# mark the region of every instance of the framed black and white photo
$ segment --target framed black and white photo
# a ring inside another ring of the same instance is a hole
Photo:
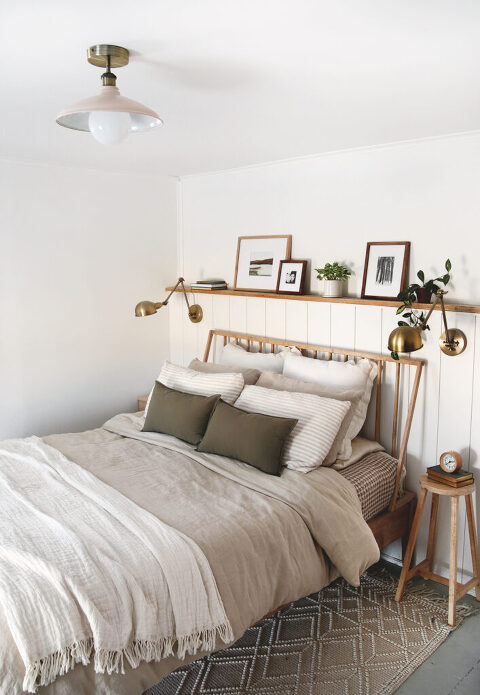
[[[239,290],[275,292],[277,287],[280,264],[281,260],[290,259],[292,235],[279,235],[277,236],[243,236],[238,238],[237,255],[235,273],[234,289]]]
[[[399,292],[404,289],[410,248],[410,242],[368,242],[367,245],[363,280],[361,297],[367,299],[396,299]]]
[[[276,290],[278,294],[303,294],[307,262],[306,260],[287,260],[280,262],[277,287]]]

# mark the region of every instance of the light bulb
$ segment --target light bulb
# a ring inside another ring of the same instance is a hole
[[[128,136],[131,126],[131,118],[129,113],[121,112],[97,110],[99,111],[92,111],[89,116],[89,129],[95,139],[102,144],[117,144],[121,142]]]

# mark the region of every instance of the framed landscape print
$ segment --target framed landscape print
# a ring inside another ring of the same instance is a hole
[[[238,238],[237,253],[235,273],[234,290],[276,292],[278,277],[281,260],[289,260],[291,252],[291,235],[280,235],[276,236],[243,236]]]
[[[280,294],[295,294],[299,295],[303,294],[307,262],[306,260],[284,260],[280,262],[280,266],[276,291]]]
[[[396,299],[399,292],[404,288],[410,248],[410,242],[368,242],[367,245],[363,280],[361,297],[366,299],[391,300]]]

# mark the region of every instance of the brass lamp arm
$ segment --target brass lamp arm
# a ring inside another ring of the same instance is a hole
[[[177,282],[163,302],[159,302],[143,301],[137,304],[135,311],[135,316],[145,316],[154,314],[160,308],[167,305],[172,295],[177,289],[181,285],[183,293],[187,306],[189,319],[195,323],[202,321],[203,313],[201,306],[197,304],[191,305],[188,300],[187,292],[184,283],[184,278],[179,276]]]
[[[423,332],[427,328],[429,319],[437,304],[439,300],[439,297],[437,293],[433,302],[423,322],[421,323],[420,328]],[[443,297],[442,299],[442,306],[443,304]]]
[[[429,319],[439,300],[441,304],[441,309],[442,313],[446,339],[445,343],[450,346],[453,344],[453,339],[450,335],[447,322],[445,306],[443,296],[447,293],[443,290],[438,290],[435,296],[435,298],[429,311],[423,322],[420,327],[424,331],[427,327]]]

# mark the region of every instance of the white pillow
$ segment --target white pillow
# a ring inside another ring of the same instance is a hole
[[[255,386],[246,386],[237,400],[234,406],[249,412],[254,412],[278,417],[297,418],[298,422],[286,440],[282,460],[287,467],[302,472],[307,472],[320,466],[328,454],[344,418],[352,404],[348,401],[340,401],[310,394],[281,391]]]
[[[290,377],[338,388],[362,390],[364,395],[358,402],[355,408],[349,428],[343,444],[336,459],[344,460],[349,459],[351,455],[350,443],[359,433],[365,421],[373,385],[376,375],[376,364],[367,359],[361,359],[356,363],[352,360],[345,362],[339,362],[332,360],[320,360],[287,353],[285,357],[283,375]]]
[[[222,349],[219,359],[219,363],[225,365],[238,368],[251,368],[263,371],[269,371],[278,373],[282,373],[283,369],[284,356],[289,353],[290,349],[286,347],[281,347],[279,353],[271,353],[249,352],[242,346],[232,343],[228,343]],[[298,354],[297,348],[292,349]]]
[[[165,361],[157,380],[169,388],[181,391],[187,393],[208,396],[220,394],[222,399],[227,403],[232,404],[236,401],[242,390],[244,385],[244,379],[242,373],[204,373],[172,364],[168,361]],[[151,390],[145,410],[145,416],[147,413],[153,389]]]

